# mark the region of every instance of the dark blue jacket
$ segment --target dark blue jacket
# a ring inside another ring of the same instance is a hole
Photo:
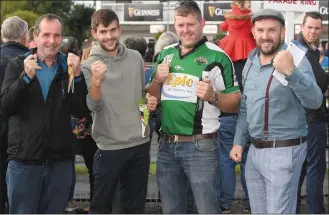
[[[2,87],[2,85],[6,70],[8,62],[15,57],[26,53],[30,50],[28,48],[18,43],[14,42],[7,42],[0,46],[0,90]]]
[[[8,62],[13,58],[17,56],[25,53],[29,51],[30,50],[26,47],[18,43],[14,42],[6,42],[0,46],[0,90],[1,90],[6,70]],[[5,120],[1,113],[0,116],[0,146],[3,147],[3,151],[6,151],[8,143],[7,138],[7,129],[8,123],[6,119]]]
[[[320,54],[320,53],[318,49],[314,50],[307,45],[307,43],[302,35],[302,33],[299,33],[298,38],[298,42],[307,47],[306,57],[309,61],[312,67],[315,78],[317,83],[321,90],[323,94],[327,89],[329,85],[329,74],[324,71],[319,62]],[[306,109],[306,118],[307,122],[326,122],[326,116],[327,110],[326,105],[325,98],[323,95],[323,101],[321,106],[319,109],[315,110]]]

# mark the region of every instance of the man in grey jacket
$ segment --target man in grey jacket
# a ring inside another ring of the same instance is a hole
[[[142,134],[142,123],[138,103],[142,97],[142,93],[144,89],[144,64],[142,56],[136,51],[128,49],[119,41],[121,30],[118,18],[114,11],[107,9],[102,9],[95,12],[92,17],[92,34],[99,44],[91,49],[90,57],[82,64],[81,69],[84,73],[89,92],[87,96],[87,104],[92,113],[93,120],[92,131],[92,135],[99,148],[95,154],[94,163],[94,187],[93,196],[89,212],[92,213],[110,213],[114,195],[118,182],[120,181],[120,193],[122,201],[121,213],[134,213],[138,214],[143,213],[144,209],[147,188],[150,157],[149,152],[150,144],[148,135]]]

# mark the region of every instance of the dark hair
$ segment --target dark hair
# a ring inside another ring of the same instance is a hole
[[[310,12],[306,12],[304,17],[303,20],[303,25],[305,25],[307,17],[310,17],[314,19],[320,19],[321,21],[321,27],[322,25],[322,17],[320,13],[316,11],[312,11]]]
[[[147,43],[145,39],[141,37],[129,37],[125,39],[123,43],[125,44],[127,48],[132,49],[138,51],[141,55],[143,58],[145,54],[147,49]]]
[[[38,36],[40,32],[40,23],[43,22],[41,21],[45,19],[49,20],[53,20],[56,19],[60,21],[62,29],[61,33],[62,33],[63,36],[64,26],[63,28],[63,23],[60,17],[54,14],[49,13],[44,15],[43,15],[38,18],[35,23],[34,27],[35,29],[34,28],[34,33]]]
[[[78,56],[81,56],[82,52],[81,49],[81,45],[80,45],[78,40],[74,38],[72,39],[70,39],[62,48],[62,53],[66,55],[68,55],[68,53],[72,53]]]
[[[201,22],[202,16],[202,14],[200,9],[198,5],[195,1],[191,0],[184,0],[177,2],[175,5],[175,11],[177,15],[186,17],[191,14],[196,15]]]
[[[33,34],[35,29],[34,25],[33,27],[31,27],[28,31],[27,37],[27,41],[28,43],[34,40]]]
[[[147,46],[148,48],[145,54],[144,59],[145,62],[153,62],[154,50],[154,45],[155,47],[154,41],[149,41],[148,45]]]
[[[97,30],[97,27],[101,24],[102,24],[106,27],[114,21],[116,21],[119,26],[119,20],[117,15],[113,10],[109,9],[100,9],[96,11],[95,11],[92,16],[91,19],[91,26],[93,31]]]

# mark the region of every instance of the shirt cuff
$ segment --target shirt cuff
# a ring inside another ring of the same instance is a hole
[[[32,79],[26,74],[23,76],[23,80],[28,84],[30,84],[30,83]]]
[[[286,79],[291,85],[298,84],[303,77],[300,71],[295,67],[294,71],[293,72],[290,76],[286,77]]]
[[[233,145],[239,145],[243,147],[248,143],[249,139],[249,137],[247,138],[244,137],[239,135],[235,135]]]
[[[240,90],[238,86],[233,86],[235,87],[231,87],[227,89],[221,91],[221,93],[226,94],[232,93],[235,92],[239,92]]]
[[[74,82],[77,83],[81,81],[82,81],[83,78],[82,75],[78,75],[80,76],[74,77]]]

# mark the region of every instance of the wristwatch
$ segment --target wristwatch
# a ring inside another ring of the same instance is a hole
[[[214,91],[214,96],[209,102],[209,104],[216,106],[218,105],[218,96],[216,91]]]

